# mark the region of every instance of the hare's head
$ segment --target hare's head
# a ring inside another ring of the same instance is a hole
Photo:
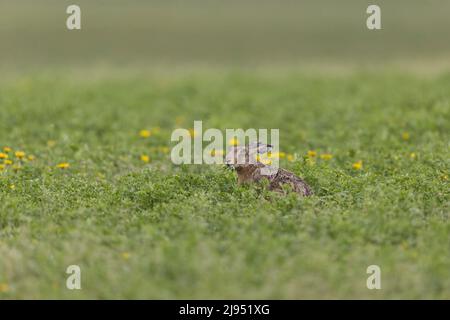
[[[258,161],[258,154],[264,154],[268,152],[272,149],[272,146],[258,142],[253,142],[249,144],[244,146],[236,146],[230,147],[227,154],[225,158],[225,163],[229,168],[233,168],[239,171],[244,168],[248,168],[252,166],[263,166],[263,164]]]

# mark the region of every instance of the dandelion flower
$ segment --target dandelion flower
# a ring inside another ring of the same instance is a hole
[[[24,153],[26,152],[20,151],[16,151],[15,153],[15,157],[19,159],[20,159],[24,158],[26,154]]]
[[[162,153],[166,154],[169,153],[170,149],[169,148],[164,146],[165,147],[160,147],[159,149]]]
[[[284,152],[269,152],[268,155],[269,158],[281,159],[286,157],[286,153]]]
[[[320,157],[321,159],[326,160],[331,160],[333,156],[334,155],[327,153],[323,153],[325,154],[321,154]]]
[[[9,160],[4,160],[4,164],[7,165],[12,165],[13,163],[13,161],[8,159]]]
[[[352,164],[352,168],[356,170],[361,170],[363,165],[362,162],[362,160],[360,160]]]
[[[147,155],[141,155],[140,158],[140,160],[146,163],[149,163],[150,161],[150,157]]]
[[[313,150],[309,150],[307,153],[307,156],[310,158],[316,157],[317,156],[317,152]]]
[[[22,166],[18,165],[13,165],[12,168],[14,171],[18,171],[22,169]]]
[[[232,137],[234,138],[231,138],[228,142],[230,146],[238,146],[239,144],[239,142],[237,138],[236,137]]]
[[[143,129],[145,130],[140,130],[139,135],[139,136],[143,138],[147,138],[151,136],[151,131],[149,130],[147,130]]]
[[[4,153],[1,153],[0,151],[0,159],[7,159],[9,157],[8,154]]]
[[[4,170],[5,169],[5,165],[4,164],[0,164],[0,171]]]
[[[35,160],[35,156],[34,155],[30,155],[27,157],[29,161],[31,161]]]
[[[7,153],[11,152],[13,150],[11,148],[6,146],[6,147],[3,148],[3,151]]]
[[[13,184],[8,187],[12,190],[15,190],[15,185]]]
[[[288,161],[291,162],[292,162],[296,159],[295,158],[292,154],[287,154],[287,156],[286,156]]]
[[[195,138],[197,135],[197,133],[195,129],[191,128],[190,130],[189,128],[189,133],[192,138]]]
[[[415,159],[417,157],[416,153],[412,152],[411,154],[410,152],[410,157],[411,159]]]
[[[402,135],[402,139],[406,141],[410,139],[410,134],[407,132],[403,132]]]
[[[70,166],[70,164],[66,162],[62,163],[57,164],[57,168],[64,169],[68,169]]]

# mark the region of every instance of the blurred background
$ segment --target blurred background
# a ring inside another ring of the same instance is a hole
[[[396,65],[427,70],[440,70],[450,65],[450,1],[446,0],[320,0],[275,1],[263,0],[193,0],[189,1],[99,0],[1,0],[0,5],[0,70],[33,68],[38,67],[74,67],[98,65],[115,66],[163,66],[167,67],[200,65],[209,66],[315,66],[319,67]],[[66,27],[66,7],[71,4],[80,5],[82,12],[82,31],[69,31]],[[366,28],[366,9],[369,4],[378,4],[382,11],[382,30],[371,31]]]

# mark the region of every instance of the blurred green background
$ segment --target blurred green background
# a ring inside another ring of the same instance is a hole
[[[63,0],[1,0],[0,5],[0,66],[3,70],[41,66],[79,66],[105,65],[118,67],[143,65],[172,67],[189,65],[276,66],[357,66],[397,65],[428,70],[439,70],[450,65],[450,0],[421,0],[371,1],[367,0],[275,1],[262,0],[218,1],[173,1]],[[82,31],[70,31],[66,29],[66,7],[71,4],[78,4],[82,11]],[[382,30],[371,31],[366,28],[366,9],[369,4],[378,4],[382,11]]]

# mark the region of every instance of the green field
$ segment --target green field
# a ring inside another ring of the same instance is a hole
[[[448,163],[449,93],[450,79],[449,75],[420,80],[412,76],[367,74],[339,77],[287,75],[274,80],[263,75],[231,73],[226,75],[208,75],[174,78],[140,78],[117,80],[97,80],[84,84],[64,78],[28,78],[18,79],[1,88],[1,145],[35,155],[36,160],[24,162],[19,172],[9,168],[1,173],[0,186],[0,277],[10,288],[1,296],[25,298],[251,298],[450,298],[450,268]],[[233,173],[217,166],[197,166],[175,167],[162,147],[170,147],[170,132],[179,125],[191,127],[194,119],[204,119],[204,126],[224,128],[246,127],[281,128],[281,150],[298,156],[296,161],[281,161],[282,165],[305,177],[317,194],[307,199],[270,197],[253,186],[237,187]],[[75,292],[65,289],[65,267],[76,263],[82,268],[83,290]],[[382,268],[382,290],[369,291],[366,287],[366,267],[373,263]],[[139,137],[139,130],[160,127],[160,131],[148,138]],[[316,161],[306,161],[308,149],[318,152]],[[361,171],[351,167],[359,159],[364,162]],[[55,168],[62,161],[71,164],[67,170]],[[152,159],[148,165],[139,159],[143,153]],[[332,153],[332,160],[320,159],[321,153]]]
[[[326,10],[315,1],[286,1],[285,7],[266,0],[256,6],[255,1],[201,2],[130,1],[130,5],[100,1],[80,1],[83,11],[83,31],[73,33],[65,30],[65,7],[70,1],[45,1],[33,8],[27,0],[1,2],[0,36],[0,298],[89,298],[284,299],[325,298],[427,298],[450,299],[450,58],[448,1],[379,1],[383,8],[383,30],[372,34],[365,29],[365,1],[350,1]],[[192,128],[194,120],[202,120],[204,128],[280,128],[280,149],[289,156],[281,159],[281,166],[305,178],[316,194],[310,198],[282,197],[254,185],[237,186],[235,173],[218,165],[173,165],[170,159],[170,136],[175,127]],[[80,265],[82,290],[66,289],[67,266]],[[367,290],[368,265],[381,266],[382,290]],[[151,137],[141,137],[141,130],[150,130]]]

